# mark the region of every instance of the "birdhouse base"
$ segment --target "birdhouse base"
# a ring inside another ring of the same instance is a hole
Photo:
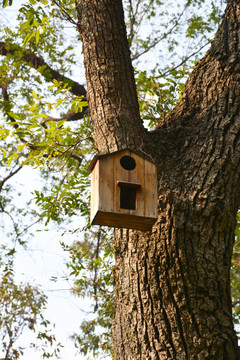
[[[133,229],[145,231],[150,230],[152,226],[155,222],[157,218],[138,216],[134,215],[114,213],[102,211],[97,211],[94,217],[91,222],[92,225],[101,225],[114,227],[123,228]]]

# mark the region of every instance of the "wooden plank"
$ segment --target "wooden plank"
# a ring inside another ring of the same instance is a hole
[[[91,173],[91,214],[90,216],[91,222],[95,215],[99,209],[99,161],[97,161]]]
[[[115,207],[115,212],[118,213],[135,215],[140,216],[144,216],[144,208],[145,210],[144,201],[144,183],[145,179],[144,174],[144,159],[142,158],[134,152],[132,152],[129,150],[125,150],[114,154],[115,158],[115,171],[116,181],[122,183],[127,183],[140,184],[141,188],[137,189],[136,196],[136,205],[134,210],[125,209],[121,208],[120,203],[120,191],[119,187],[116,188]],[[136,166],[133,170],[127,170],[122,167],[120,161],[124,156],[129,156],[135,160]]]
[[[126,214],[122,214],[110,213],[98,211],[94,218],[92,222],[92,224],[108,226],[114,227],[125,228],[140,230],[146,231],[151,229],[152,225],[155,223],[156,219],[154,218],[150,218],[139,216]]]
[[[132,188],[141,188],[141,184],[137,183],[127,182],[121,181],[117,181],[117,185],[120,186]]]
[[[155,165],[145,160],[145,175],[144,173],[145,179],[145,184],[146,184],[144,193],[145,201],[145,206],[144,213],[146,217],[150,217],[157,218],[157,170]]]
[[[114,154],[115,167],[116,171],[116,181],[129,181],[129,171],[125,170],[121,165],[120,163],[120,159],[125,156],[129,156],[130,153],[129,150],[125,150],[127,151],[124,151],[117,153]]]
[[[108,155],[110,156],[105,156],[99,159],[99,210],[111,212],[114,211],[114,195],[115,191],[114,186],[114,167],[113,160],[114,160],[112,155]]]
[[[129,156],[130,156],[135,160],[136,164],[135,170],[129,171],[129,181],[135,183],[139,183],[143,185],[141,179],[142,181],[142,172],[143,168],[142,167],[144,162],[142,158],[136,154],[132,152],[129,152]]]
[[[116,213],[120,213],[129,214],[131,210],[126,209],[122,209],[120,206],[120,187],[116,185],[118,181],[127,182],[129,181],[129,176],[128,171],[127,171],[122,167],[120,163],[120,159],[124,156],[129,155],[129,151],[127,150],[125,151],[119,152],[114,154],[114,162],[115,178],[114,182],[115,186],[115,191],[114,212]]]
[[[133,215],[144,216],[144,189],[145,185],[144,180],[144,159],[134,153],[130,153],[131,157],[133,157],[136,163],[136,167],[133,171],[129,171],[129,181],[134,183],[138,183],[141,184],[141,188],[137,190],[136,195],[136,209],[130,213]]]

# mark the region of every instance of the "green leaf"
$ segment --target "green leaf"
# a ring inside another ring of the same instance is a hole
[[[36,32],[36,36],[35,34],[36,38],[36,43],[39,43],[39,28]]]
[[[2,8],[3,7],[4,8],[8,6],[12,6],[13,0],[3,0]]]

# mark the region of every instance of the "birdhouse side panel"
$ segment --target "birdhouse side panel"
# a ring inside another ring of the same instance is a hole
[[[96,214],[99,209],[99,161],[97,161],[91,173],[91,213],[90,217],[91,221],[91,223]]]
[[[110,155],[108,156],[102,157],[99,161],[99,211],[113,212],[114,210],[115,187],[114,180],[114,157]]]
[[[145,169],[144,173],[145,183],[146,185],[144,189],[144,215],[147,217],[157,218],[157,169],[155,165],[150,162],[146,160],[145,161]]]

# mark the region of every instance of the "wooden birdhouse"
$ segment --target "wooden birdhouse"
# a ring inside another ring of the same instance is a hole
[[[92,161],[89,167],[91,171],[91,223],[94,224],[143,230],[149,230],[156,220],[157,216],[157,172],[156,165],[140,156],[134,152],[129,150],[122,150],[109,154],[96,156]]]

